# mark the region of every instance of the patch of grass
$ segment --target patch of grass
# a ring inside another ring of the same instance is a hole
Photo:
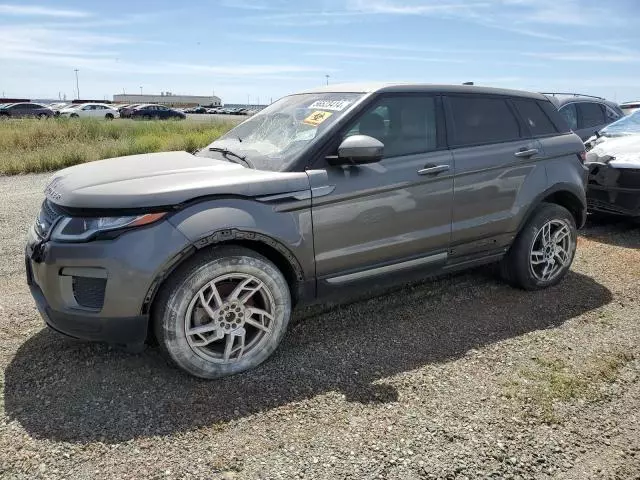
[[[603,395],[601,387],[603,383],[612,383],[616,381],[623,366],[634,359],[634,355],[630,351],[617,351],[600,353],[589,358],[578,367],[570,365],[562,359],[549,359],[537,358],[533,359],[534,366],[521,369],[518,373],[518,378],[511,380],[504,384],[506,397],[518,399],[525,404],[525,412],[545,423],[562,423],[556,412],[556,407],[559,402],[566,402],[579,399],[588,402],[593,402],[601,399]]]
[[[0,121],[0,175],[9,175],[56,170],[81,163],[113,157],[152,152],[181,150],[192,151],[205,146],[229,130],[235,124],[228,122],[152,121],[139,121],[119,119],[114,121],[94,119],[54,119],[45,121],[30,119]]]

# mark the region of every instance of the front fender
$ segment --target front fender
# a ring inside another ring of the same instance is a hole
[[[315,274],[312,225],[310,205],[308,201],[297,201],[283,209],[280,201],[277,205],[272,202],[246,198],[222,198],[207,200],[193,204],[172,215],[169,221],[198,248],[220,241],[238,239],[238,232],[245,239],[251,239],[251,233],[259,241],[269,239],[289,251],[299,265],[305,278],[313,278]]]

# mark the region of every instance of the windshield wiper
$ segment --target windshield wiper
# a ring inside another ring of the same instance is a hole
[[[251,163],[246,157],[247,156],[242,156],[231,151],[229,149],[217,147],[209,147],[209,151],[221,153],[226,159],[235,163],[239,163],[231,158],[229,157],[233,157],[240,160],[250,168],[255,168]]]

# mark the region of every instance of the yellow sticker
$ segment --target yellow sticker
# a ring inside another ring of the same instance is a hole
[[[332,112],[324,111],[315,111],[302,121],[303,123],[314,126],[318,126],[319,125],[332,115]]]

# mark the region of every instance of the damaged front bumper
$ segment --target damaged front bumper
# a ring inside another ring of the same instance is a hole
[[[593,212],[597,212],[635,217],[640,216],[640,134],[628,137],[620,138],[600,138],[592,145],[587,144],[588,153],[586,165],[589,169],[587,192],[588,209]]]

